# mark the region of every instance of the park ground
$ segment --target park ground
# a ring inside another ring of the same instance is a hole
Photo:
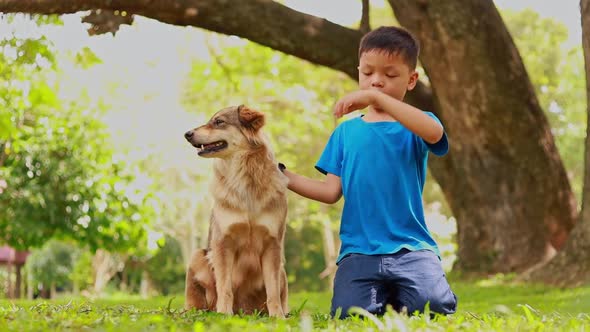
[[[218,314],[183,310],[183,295],[145,299],[125,294],[111,294],[107,297],[98,299],[64,297],[54,300],[0,300],[0,331],[226,331],[590,331],[590,286],[578,288],[562,289],[509,282],[503,276],[484,280],[468,281],[450,280],[459,299],[458,313],[450,316],[430,318],[430,315],[415,315],[410,317],[391,312],[381,317],[353,318],[341,321],[330,319],[328,315],[331,293],[290,293],[291,313],[287,319],[277,319],[256,315],[236,315],[230,317]]]

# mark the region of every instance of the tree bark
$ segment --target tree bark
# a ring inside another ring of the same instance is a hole
[[[590,0],[581,0],[580,3],[582,23],[582,42],[584,54],[586,78],[587,108],[587,133],[585,141],[585,167],[582,204],[582,210],[580,214],[580,219],[567,241],[565,248],[561,251],[546,265],[532,272],[526,279],[538,282],[542,282],[552,284],[559,286],[578,286],[590,283],[590,106],[590,62]]]
[[[421,59],[435,92],[421,83],[408,97],[407,101],[422,109],[434,111],[445,124],[451,143],[451,152],[443,158],[431,158],[430,169],[441,186],[458,222],[458,268],[476,272],[502,272],[521,271],[547,258],[551,253],[551,243],[557,248],[561,247],[576,218],[575,200],[553,140],[548,123],[538,103],[526,71],[508,32],[492,2],[487,0],[435,1],[390,1],[399,21],[418,36],[423,46]],[[227,1],[223,0],[108,0],[0,0],[0,12],[21,12],[47,14],[71,13],[95,9],[121,10],[177,25],[198,27],[225,34],[239,36],[305,60],[341,71],[357,79],[357,49],[362,33],[313,16],[301,13],[275,2],[266,0]]]

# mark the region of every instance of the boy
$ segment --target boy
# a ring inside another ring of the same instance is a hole
[[[332,318],[340,307],[343,319],[351,307],[360,307],[374,314],[383,314],[388,304],[398,311],[423,312],[428,302],[431,313],[452,314],[456,309],[456,296],[450,289],[440,262],[439,250],[425,224],[422,202],[422,192],[426,176],[428,151],[442,157],[448,150],[448,141],[440,121],[431,113],[422,111],[403,102],[404,94],[415,87],[418,77],[416,66],[419,50],[418,42],[408,31],[395,27],[380,27],[362,37],[359,49],[359,90],[346,95],[335,104],[334,113],[336,117],[358,110],[369,108],[364,115],[342,122],[332,134],[316,166],[319,171],[327,175],[324,181],[313,180],[293,173],[280,166],[289,179],[289,189],[305,197],[330,204],[337,202],[341,196],[345,197],[340,230],[341,243],[331,308]]]

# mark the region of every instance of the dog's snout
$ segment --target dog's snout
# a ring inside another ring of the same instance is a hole
[[[184,136],[187,140],[191,138],[192,138],[193,134],[193,132],[194,131],[191,130],[187,131],[184,135]]]

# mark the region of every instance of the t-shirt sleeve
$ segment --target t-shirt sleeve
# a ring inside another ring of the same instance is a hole
[[[421,140],[429,151],[438,156],[443,156],[447,153],[449,149],[449,145],[448,138],[441,121],[433,113],[429,112],[424,112],[429,116],[437,121],[443,128],[443,135],[438,142],[431,144],[423,140]]]
[[[323,152],[315,166],[317,170],[325,175],[328,173],[330,173],[340,177],[341,176],[343,155],[342,140],[342,126],[338,126],[331,135],[323,151]]]

